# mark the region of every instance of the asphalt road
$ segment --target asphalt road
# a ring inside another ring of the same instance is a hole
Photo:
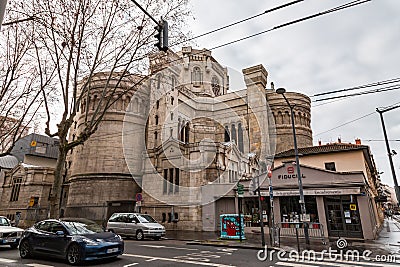
[[[400,265],[386,259],[380,262],[363,260],[359,261],[352,260],[350,261],[337,257],[333,259],[326,256],[322,259],[297,261],[293,257],[289,260],[286,253],[286,258],[277,258],[277,251],[273,252],[274,259],[270,260],[271,251],[268,251],[267,258],[263,261],[258,259],[257,255],[259,251],[252,249],[195,245],[188,245],[185,241],[169,240],[164,240],[156,241],[150,240],[138,241],[129,239],[125,239],[125,253],[116,259],[88,262],[81,266],[119,267],[144,266],[190,266],[194,267],[201,266],[213,266],[217,267],[232,266],[243,266],[254,267],[252,266],[277,267],[287,266],[296,267],[314,267],[318,266],[327,267],[359,267],[364,266],[371,267],[375,266],[380,267],[400,267]],[[53,267],[70,266],[61,260],[40,258],[28,259],[20,259],[18,250],[0,246],[0,266],[8,266]],[[258,257],[264,257],[265,253],[261,253]],[[396,262],[400,264],[400,259],[397,258]]]
[[[257,258],[257,250],[220,247],[196,245],[187,245],[185,241],[167,240],[162,240],[158,241],[148,240],[140,241],[125,239],[125,253],[114,260],[105,260],[85,263],[83,266],[119,267],[142,266],[212,266],[220,267],[229,266],[270,266],[260,262]],[[70,266],[62,260],[44,258],[22,259],[19,256],[18,250],[5,246],[0,248],[0,266],[11,266],[49,267]]]

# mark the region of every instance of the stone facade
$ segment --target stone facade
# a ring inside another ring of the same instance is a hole
[[[187,46],[179,52],[158,53],[150,56],[150,74],[137,89],[128,94],[125,98],[117,99],[114,106],[107,111],[97,132],[82,146],[75,148],[67,160],[67,180],[66,187],[67,197],[64,201],[65,216],[76,216],[84,212],[88,218],[100,221],[108,218],[112,212],[138,210],[151,214],[170,229],[215,230],[220,212],[215,203],[222,197],[228,195],[234,199],[237,182],[251,179],[259,172],[265,170],[276,150],[281,151],[293,145],[290,120],[285,117],[288,108],[282,96],[266,88],[268,73],[261,64],[243,70],[246,88],[230,93],[228,70],[216,61],[208,50],[197,50]],[[299,146],[308,146],[313,143],[310,122],[310,99],[303,94],[288,93],[287,98],[295,103],[296,125]],[[70,135],[72,139],[83,126],[93,115],[99,100],[100,90],[109,87],[107,75],[99,73],[89,95],[85,96]],[[120,88],[128,88],[141,77],[133,75],[125,79]],[[134,196],[142,192],[143,199],[137,204]],[[204,224],[205,219],[212,223]]]

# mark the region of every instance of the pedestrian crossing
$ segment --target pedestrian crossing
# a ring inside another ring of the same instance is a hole
[[[371,257],[371,261],[367,261],[361,258],[358,259],[356,258],[348,260],[339,258],[339,253],[335,259],[335,255],[331,255],[331,257],[319,257],[308,259],[292,257],[293,258],[281,259],[276,262],[276,263],[268,265],[271,267],[280,267],[284,266],[299,267],[362,267],[400,267],[400,258],[395,255],[382,255],[381,258],[377,257]]]

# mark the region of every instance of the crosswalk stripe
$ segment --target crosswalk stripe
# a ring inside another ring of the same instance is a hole
[[[4,258],[0,258],[0,262],[11,263],[18,262],[16,260],[8,259]]]
[[[330,265],[335,266],[340,263],[349,264],[357,264],[363,266],[387,267],[391,267],[395,266],[399,267],[399,265],[396,265],[396,261],[392,264],[389,263],[391,262],[387,262],[371,261],[372,262],[365,261],[361,261],[362,257],[362,255],[359,256],[360,261],[356,261],[357,257],[355,257],[355,260],[347,260],[328,258],[322,258],[317,256],[316,259],[319,263],[323,264],[322,262],[327,263],[325,262],[329,262],[329,264],[324,264],[326,265]],[[288,260],[294,260],[294,261],[298,260],[300,262],[310,262],[310,260],[307,260],[307,256],[304,260],[300,257],[296,257]],[[340,254],[334,254],[332,255],[337,255],[339,259],[340,258]],[[336,263],[332,265],[331,262],[332,262]],[[341,256],[344,257],[344,255]],[[373,258],[372,256],[371,259]]]
[[[284,266],[299,267],[305,267],[316,266],[320,266],[318,265],[302,264],[301,263],[291,262],[277,262],[276,265]]]
[[[33,267],[54,267],[54,265],[47,265],[36,263],[32,263],[28,264],[25,264],[25,265]]]

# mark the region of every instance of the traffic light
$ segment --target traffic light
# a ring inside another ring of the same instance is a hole
[[[161,20],[157,26],[153,28],[156,30],[156,34],[154,36],[157,40],[156,44],[154,45],[161,51],[162,51],[166,52],[168,49],[168,25],[167,21],[163,20]]]

